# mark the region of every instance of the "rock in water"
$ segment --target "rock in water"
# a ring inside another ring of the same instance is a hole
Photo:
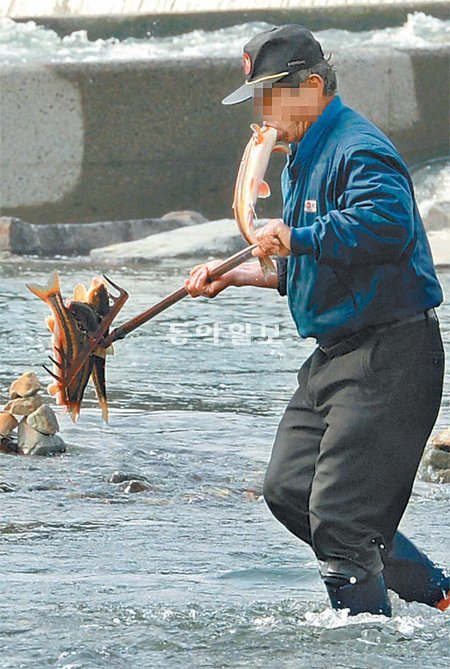
[[[16,419],[11,413],[5,412],[0,412],[0,436],[5,437],[9,435],[11,431],[17,427],[18,423]]]
[[[432,442],[427,444],[420,465],[420,478],[431,483],[450,483],[450,449],[448,449],[448,444],[445,440],[449,433],[449,429],[433,438]]]
[[[182,258],[186,257],[199,259],[218,256],[224,258],[244,248],[246,244],[238,230],[235,221],[230,219],[224,219],[216,221],[202,223],[161,233],[136,241],[121,244],[117,244],[91,251],[91,258],[97,261],[107,261],[113,264],[132,262],[160,261],[169,258]]]
[[[51,455],[65,452],[66,446],[63,440],[55,434],[51,435],[41,433],[28,424],[26,418],[23,418],[19,424],[18,431],[18,452],[25,455]]]
[[[0,453],[11,454],[18,454],[18,448],[17,441],[10,436],[4,437],[0,436]]]
[[[41,440],[31,449],[25,454],[39,456],[47,456],[61,454],[66,451],[66,443],[57,435],[45,435],[41,434]]]
[[[432,438],[431,442],[435,448],[446,451],[450,451],[450,428],[447,428],[436,435]]]
[[[146,478],[144,476],[133,473],[116,470],[109,476],[107,480],[109,483],[113,483],[117,484],[131,481],[132,480],[146,482]]]
[[[145,483],[141,481],[135,480],[131,480],[126,482],[121,486],[121,490],[126,493],[136,493],[146,491],[151,488]]]
[[[35,411],[44,403],[42,399],[39,395],[29,396],[31,397],[13,399],[4,406],[4,411],[16,415],[27,416]]]
[[[12,383],[9,390],[9,395],[10,399],[23,398],[33,396],[40,390],[41,386],[38,378],[34,372],[28,371],[30,372],[25,372]]]
[[[52,435],[59,431],[59,426],[56,415],[52,408],[44,404],[28,416],[26,420],[28,425],[30,426],[40,433],[47,435]]]

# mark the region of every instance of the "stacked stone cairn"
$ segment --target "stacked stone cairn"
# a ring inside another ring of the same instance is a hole
[[[56,433],[60,430],[56,415],[52,408],[46,404],[40,394],[41,386],[39,379],[33,371],[25,372],[12,383],[9,390],[9,400],[0,412],[0,452],[13,453],[28,455],[52,455],[64,452],[67,448],[64,442]]]

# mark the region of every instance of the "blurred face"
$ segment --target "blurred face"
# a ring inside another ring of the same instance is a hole
[[[254,110],[258,118],[277,128],[279,140],[291,142],[298,141],[310,126],[318,117],[326,105],[323,95],[323,80],[317,75],[312,75],[306,82],[296,86],[283,85],[283,81],[272,84],[264,84],[260,87],[255,87],[254,94]]]

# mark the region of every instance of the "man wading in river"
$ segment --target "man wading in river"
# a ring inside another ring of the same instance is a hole
[[[222,101],[231,105],[254,97],[255,111],[278,130],[278,139],[290,143],[291,152],[282,174],[283,218],[272,220],[256,232],[259,246],[254,255],[277,255],[278,276],[264,281],[259,263],[249,262],[208,284],[209,263],[195,267],[185,285],[190,295],[213,297],[229,286],[262,286],[287,294],[290,311],[301,337],[314,337],[319,345],[298,372],[298,386],[279,425],[264,485],[264,497],[273,514],[296,536],[313,548],[333,608],[348,608],[353,615],[363,611],[391,615],[387,587],[407,601],[417,601],[444,609],[448,603],[449,578],[396,529],[410,496],[417,467],[440,406],[445,359],[435,309],[443,300],[407,167],[388,138],[381,131],[342,102],[336,91],[336,76],[313,35],[302,26],[290,25],[269,30],[254,37],[244,48],[245,84]]]

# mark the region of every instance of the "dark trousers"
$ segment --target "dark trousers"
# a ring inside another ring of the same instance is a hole
[[[264,496],[271,511],[293,534],[311,546],[319,560],[329,562],[339,571],[355,567],[372,576],[383,570],[383,555],[387,554],[408,501],[421,456],[438,414],[441,399],[444,367],[444,353],[437,319],[430,318],[374,332],[356,349],[331,359],[317,348],[298,372],[298,387],[287,407],[278,429],[264,485]]]

